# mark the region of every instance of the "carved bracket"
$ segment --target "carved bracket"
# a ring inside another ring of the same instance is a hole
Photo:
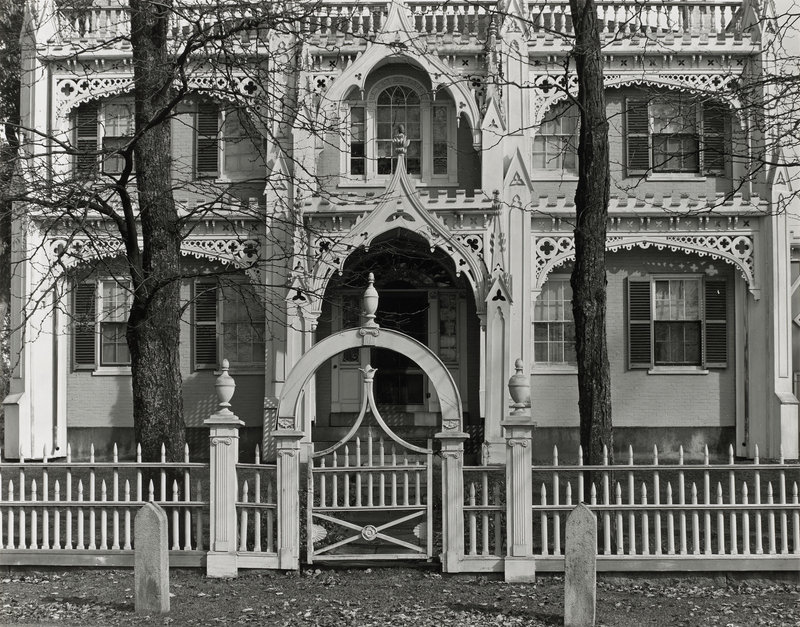
[[[721,260],[736,267],[748,285],[748,289],[757,300],[761,294],[755,282],[754,242],[751,234],[741,234],[703,235],[666,235],[652,236],[632,235],[608,236],[606,243],[606,251],[630,250],[634,247],[644,249],[652,247],[658,250],[665,249],[697,254]],[[551,271],[575,257],[574,238],[571,234],[558,236],[535,236],[533,245],[535,260],[535,289],[541,289]]]
[[[57,117],[66,117],[71,110],[83,102],[128,92],[133,89],[133,74],[125,74],[111,77],[98,74],[97,76],[69,77],[56,79],[55,113]],[[263,95],[263,90],[252,76],[224,76],[208,73],[194,75],[189,80],[189,89],[219,99],[250,104],[259,96]]]
[[[261,243],[256,239],[242,239],[234,237],[224,238],[216,237],[214,238],[192,238],[184,240],[181,244],[181,253],[185,255],[229,263],[240,269],[244,269],[252,281],[258,285],[261,281],[261,271],[259,263]],[[52,263],[66,269],[101,259],[122,255],[125,250],[122,240],[117,238],[73,238],[57,237],[48,240],[47,250]]]

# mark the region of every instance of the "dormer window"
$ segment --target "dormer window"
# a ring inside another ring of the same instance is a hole
[[[454,184],[457,180],[456,149],[456,112],[451,99],[444,93],[438,93],[435,98],[422,84],[408,77],[391,77],[379,81],[369,89],[365,100],[349,101],[343,110],[346,150],[342,151],[342,172],[346,172],[346,179],[353,182],[390,177],[396,170],[397,161],[393,140],[401,128],[408,142],[405,160],[406,173],[422,181],[438,184]]]

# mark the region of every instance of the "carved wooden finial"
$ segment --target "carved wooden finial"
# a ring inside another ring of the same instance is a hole
[[[511,397],[514,402],[511,405],[513,409],[511,415],[526,415],[526,408],[530,406],[530,378],[523,374],[523,368],[524,364],[523,360],[518,358],[515,362],[515,367],[516,373],[509,378],[508,386]]]
[[[363,327],[376,327],[380,326],[375,321],[379,298],[378,293],[374,286],[374,275],[370,272],[368,275],[368,285],[362,297],[362,313],[364,317]]]
[[[225,414],[231,413],[230,409],[230,401],[234,393],[236,386],[234,379],[229,374],[229,360],[223,359],[222,364],[221,373],[216,380],[215,387],[219,403],[220,409],[218,413]]]

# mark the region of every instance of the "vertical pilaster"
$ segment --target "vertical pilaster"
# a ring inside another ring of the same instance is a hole
[[[278,429],[272,432],[277,449],[278,513],[278,550],[279,568],[286,570],[299,570],[299,526],[300,522],[299,499],[300,443],[304,433],[298,430]]]
[[[439,433],[435,437],[441,441],[442,469],[442,519],[443,531],[442,538],[443,548],[441,558],[443,572],[460,572],[460,562],[464,554],[464,532],[463,509],[464,500],[463,483],[463,443],[469,436],[464,433]]]
[[[530,414],[530,382],[528,376],[523,373],[523,362],[519,359],[515,362],[516,374],[509,379],[509,391],[514,401],[512,413],[501,423],[505,431],[507,449],[506,462],[506,502],[507,556],[505,562],[505,580],[509,582],[535,582],[535,562],[532,552],[532,437],[534,426]]]
[[[237,573],[237,533],[236,516],[237,482],[236,465],[238,460],[239,428],[245,424],[228,409],[236,384],[228,374],[229,361],[223,360],[222,373],[217,379],[216,388],[221,408],[203,423],[209,427],[210,457],[210,544],[207,556],[207,577],[235,577]]]

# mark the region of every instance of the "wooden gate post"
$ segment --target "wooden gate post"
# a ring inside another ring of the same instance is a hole
[[[500,423],[504,427],[507,447],[506,464],[507,554],[505,561],[505,581],[510,582],[535,582],[535,560],[532,553],[532,434],[534,427],[530,413],[530,381],[528,376],[523,374],[523,363],[519,358],[515,364],[516,374],[509,379],[509,390],[514,401],[513,410],[507,419]]]
[[[271,432],[276,444],[277,458],[277,474],[278,492],[277,496],[278,522],[278,532],[277,543],[279,568],[286,570],[299,570],[299,527],[301,523],[299,505],[300,441],[305,433],[287,428],[281,428],[281,423],[279,419],[279,428]]]
[[[443,572],[460,572],[460,563],[464,556],[464,528],[463,507],[464,503],[463,480],[463,454],[464,442],[469,436],[465,433],[458,432],[452,433],[445,432],[436,434],[435,438],[441,440],[442,470],[442,522],[443,526],[441,563]]]
[[[230,410],[230,401],[235,390],[235,382],[228,372],[229,364],[227,360],[222,361],[222,374],[218,377],[215,385],[220,407],[218,411],[203,422],[209,428],[210,458],[210,544],[207,556],[207,577],[235,577],[237,573],[237,536],[236,513],[237,485],[236,465],[238,461],[239,428],[245,424]]]

